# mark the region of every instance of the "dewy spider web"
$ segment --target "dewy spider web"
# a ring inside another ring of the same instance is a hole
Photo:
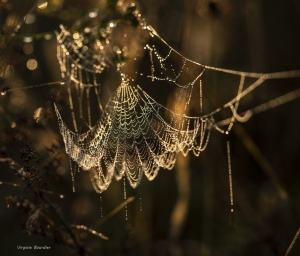
[[[100,193],[108,188],[113,176],[119,181],[125,174],[129,182],[132,187],[137,187],[144,173],[149,180],[153,180],[156,176],[160,167],[171,169],[174,167],[177,154],[181,151],[185,156],[191,149],[197,155],[206,148],[209,140],[209,135],[213,121],[206,117],[189,117],[184,115],[180,115],[166,108],[158,103],[139,87],[135,88],[129,84],[124,74],[123,80],[115,95],[109,102],[101,118],[91,130],[86,133],[79,135],[70,131],[64,123],[57,109],[56,109],[61,133],[63,137],[67,154],[84,170],[89,171],[93,185],[96,191]],[[166,111],[171,116],[172,123],[169,123],[163,119],[160,113],[161,110]],[[197,134],[200,134],[200,140],[196,140]]]
[[[232,128],[234,121],[247,122],[253,113],[251,110],[246,111],[242,116],[237,113],[240,100],[261,85],[267,80],[300,77],[300,70],[295,70],[282,72],[268,73],[253,73],[219,68],[205,65],[186,58],[168,44],[151,26],[143,25],[143,29],[147,30],[151,37],[155,37],[162,43],[169,48],[169,53],[164,57],[161,56],[156,49],[155,45],[151,46],[147,44],[145,48],[149,50],[151,64],[151,76],[149,76],[153,81],[158,80],[163,80],[169,82],[171,82],[180,88],[179,93],[184,89],[188,90],[188,88],[193,86],[196,81],[200,78],[200,109],[202,104],[202,84],[201,77],[206,70],[210,70],[240,77],[240,81],[237,93],[235,97],[221,107],[214,110],[208,115],[212,115],[220,111],[225,108],[230,108],[232,115],[229,125],[226,131],[221,129],[217,126],[213,126],[220,132],[228,134]],[[160,68],[166,70],[165,65],[166,61],[172,53],[173,53],[181,58],[183,63],[181,70],[176,74],[172,66],[171,68],[174,74],[174,78],[166,77],[159,77],[155,75],[155,70],[153,58],[153,53],[160,65]],[[179,84],[178,79],[187,63],[196,65],[202,68],[202,70],[199,75],[191,82],[185,85]],[[245,90],[244,87],[247,78],[258,79],[250,85]],[[185,109],[189,103],[190,95],[186,102]],[[297,95],[299,95],[299,89],[294,92]],[[192,89],[191,87],[190,92],[191,94]]]
[[[102,110],[100,98],[101,86],[101,81],[99,76],[107,66],[108,59],[107,56],[107,51],[109,51],[109,36],[105,35],[107,37],[103,45],[99,39],[96,39],[97,32],[87,27],[82,34],[77,32],[73,34],[69,31],[65,29],[62,24],[60,27],[60,33],[56,32],[57,44],[57,58],[60,66],[62,78],[67,82],[68,87],[69,101],[71,109],[74,128],[77,133],[78,131],[77,124],[76,122],[73,102],[71,94],[71,81],[75,84],[79,106],[80,118],[84,120],[87,126],[91,128],[91,120],[90,105],[87,106],[88,112],[88,122],[86,122],[83,116],[82,105],[82,98],[85,92],[87,99],[87,105],[89,102],[90,88],[94,88],[95,93],[97,97],[100,110]]]
[[[107,189],[114,176],[119,181],[125,174],[132,188],[138,187],[143,174],[151,181],[155,178],[160,168],[172,169],[175,165],[177,153],[181,152],[186,156],[190,150],[197,156],[205,149],[209,141],[210,132],[213,128],[223,133],[229,133],[235,121],[246,122],[255,111],[250,110],[241,115],[237,113],[240,100],[260,86],[266,80],[283,78],[300,77],[300,70],[265,74],[261,73],[250,73],[218,68],[204,65],[191,60],[181,55],[164,41],[153,28],[142,23],[142,28],[164,45],[169,48],[169,53],[164,57],[159,54],[156,46],[147,44],[144,49],[149,51],[149,55],[151,66],[151,73],[148,77],[153,82],[157,81],[170,82],[178,88],[176,95],[175,111],[170,110],[157,102],[151,97],[139,86],[130,84],[130,80],[125,74],[121,72],[122,81],[115,93],[110,99],[97,123],[86,133],[78,134],[73,110],[72,97],[70,92],[70,105],[73,116],[75,132],[70,131],[65,124],[56,107],[55,108],[61,133],[65,144],[66,152],[82,169],[89,172],[91,180],[96,192],[100,193]],[[101,83],[95,82],[91,85],[83,82],[82,74],[87,73],[86,82],[91,75],[97,80],[97,74],[102,72],[105,67],[105,50],[90,48],[87,56],[83,51],[85,39],[79,35],[79,43],[73,40],[71,34],[62,28],[62,32],[58,36],[58,56],[63,77],[68,81],[73,80],[79,93],[80,117],[83,118],[82,113],[81,98],[83,88],[97,87]],[[199,80],[200,86],[200,109],[202,105],[202,82],[201,78],[206,69],[240,77],[239,87],[235,97],[221,107],[204,116],[191,117],[179,112],[179,106],[183,105],[186,110],[190,100],[194,84]],[[214,122],[214,115],[225,108],[229,108],[233,115],[222,124],[229,126],[224,131]],[[166,62],[172,53],[182,60],[182,66],[178,69]],[[200,67],[200,72],[193,79],[188,76],[188,70],[190,65]],[[293,99],[289,94],[271,106],[276,106]],[[250,78],[257,80],[244,90],[245,81]],[[299,89],[292,93],[299,97]],[[163,118],[163,113],[170,119]],[[265,109],[262,105],[259,109]]]

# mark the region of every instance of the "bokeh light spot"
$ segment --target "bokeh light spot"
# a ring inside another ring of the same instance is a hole
[[[28,55],[32,53],[33,52],[33,48],[32,44],[25,44],[23,47],[23,52]]]
[[[26,65],[29,70],[35,70],[37,68],[38,64],[36,60],[35,59],[31,59],[29,60],[28,60]]]
[[[57,168],[57,174],[60,175],[64,175],[65,173],[65,168],[61,166]]]

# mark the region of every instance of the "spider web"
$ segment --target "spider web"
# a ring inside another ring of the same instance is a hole
[[[110,99],[101,118],[91,130],[80,135],[72,132],[67,128],[56,108],[60,130],[64,140],[67,154],[85,171],[89,171],[93,185],[96,191],[102,193],[109,185],[113,176],[119,181],[125,174],[132,188],[138,187],[143,174],[150,180],[154,179],[158,173],[160,167],[170,169],[174,167],[177,155],[180,151],[186,156],[191,149],[197,155],[207,147],[211,128],[213,121],[208,117],[191,117],[184,115],[180,115],[166,108],[158,103],[139,87],[135,88],[129,84],[127,79],[123,78],[121,85],[117,89],[115,96]],[[167,111],[171,118],[171,123],[164,120],[160,113],[161,110]],[[200,140],[196,140],[199,133]]]
[[[181,152],[185,157],[191,150],[197,157],[207,147],[212,129],[228,134],[236,121],[245,123],[254,114],[264,111],[300,97],[300,88],[294,91],[239,114],[238,109],[241,100],[260,86],[267,80],[300,77],[300,70],[272,73],[251,73],[219,68],[205,65],[186,58],[174,49],[151,27],[142,22],[142,29],[146,32],[160,44],[168,48],[168,54],[164,56],[158,52],[159,47],[155,44],[146,44],[144,48],[148,52],[151,69],[147,79],[154,83],[160,82],[172,84],[176,89],[174,110],[168,108],[159,103],[124,73],[120,71],[122,82],[103,110],[100,118],[92,128],[91,123],[90,112],[89,110],[88,124],[89,130],[83,134],[78,133],[73,106],[70,85],[70,81],[74,82],[77,91],[80,111],[80,118],[84,119],[82,112],[82,100],[83,90],[87,90],[86,95],[89,95],[89,88],[94,87],[99,101],[99,108],[102,109],[100,101],[99,90],[101,83],[97,76],[106,68],[108,50],[96,43],[96,46],[86,46],[89,41],[82,33],[75,40],[71,33],[62,27],[61,33],[57,34],[58,46],[58,58],[63,77],[68,84],[70,104],[75,132],[71,131],[64,122],[56,106],[55,108],[61,133],[64,141],[66,152],[83,170],[88,171],[95,191],[101,193],[109,187],[113,177],[118,180],[126,176],[131,186],[135,189],[139,184],[144,173],[150,181],[156,177],[160,168],[172,169],[175,164],[177,154]],[[193,116],[186,115],[195,83],[199,83],[199,105],[202,114],[202,76],[207,70],[228,74],[239,78],[238,88],[234,97],[220,107],[205,115]],[[224,109],[229,109],[232,117],[215,123],[215,115]],[[179,61],[180,65],[168,64],[171,56]],[[196,67],[198,71],[196,75],[191,75],[190,70]],[[89,82],[90,76],[94,78],[92,83]],[[246,82],[252,81],[249,86],[245,86]]]
[[[72,114],[73,123],[75,131],[78,132],[78,126],[75,118],[74,105],[71,92],[71,82],[75,85],[79,106],[79,116],[85,123],[89,127],[91,127],[91,112],[89,103],[90,89],[93,88],[98,101],[99,109],[102,110],[102,107],[100,99],[101,87],[101,77],[99,76],[104,70],[109,62],[108,55],[110,39],[110,33],[105,34],[106,39],[104,45],[97,37],[97,33],[96,28],[92,29],[86,28],[83,33],[76,32],[72,33],[62,25],[60,25],[61,32],[56,32],[57,44],[57,57],[61,71],[62,78],[66,81],[68,87],[69,101]],[[87,122],[83,115],[83,108],[82,103],[84,93],[87,99],[88,120]]]

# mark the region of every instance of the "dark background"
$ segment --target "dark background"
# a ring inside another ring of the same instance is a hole
[[[127,185],[127,196],[136,196],[136,200],[128,206],[128,221],[126,222],[124,209],[94,229],[110,238],[107,242],[85,232],[78,232],[82,242],[93,250],[91,255],[136,255],[171,256],[264,255],[284,255],[300,225],[299,189],[300,99],[291,102],[254,116],[246,123],[237,123],[227,137],[213,130],[208,147],[198,158],[190,154],[186,159],[179,155],[178,164],[173,170],[161,170],[155,180],[150,182],[144,177],[139,188],[134,190]],[[278,0],[268,1],[249,0],[181,1],[137,1],[139,11],[169,44],[188,58],[206,65],[251,72],[273,72],[300,69],[300,2],[295,0],[282,1]],[[76,193],[72,193],[72,187],[69,168],[53,107],[53,101],[65,107],[64,118],[68,122],[66,90],[61,84],[20,91],[9,92],[0,98],[0,145],[1,155],[19,161],[20,153],[26,142],[31,143],[42,160],[37,165],[48,189],[59,194],[64,194],[64,200],[49,194],[49,199],[60,208],[60,213],[69,223],[90,226],[100,219],[101,206],[104,215],[123,202],[123,183],[113,181],[108,190],[103,193],[101,202],[92,187],[87,173],[81,172],[75,176]],[[12,42],[9,47],[20,50],[20,58],[14,65],[14,71],[7,76],[6,85],[11,88],[62,80],[56,58],[56,42],[53,36],[51,40],[39,39],[35,36],[45,32],[53,33],[61,23],[69,26],[94,8],[104,3],[97,1],[87,1],[49,0],[47,9],[34,11],[37,20],[31,24],[24,24],[17,35],[21,38]],[[6,208],[5,196],[23,194],[23,189],[4,185],[0,187],[0,255],[69,255],[70,251],[50,238],[27,234],[24,225],[29,214],[18,207]],[[216,72],[209,72],[203,86],[204,110],[208,112],[220,106],[235,96],[238,84],[228,77]],[[244,100],[241,109],[249,109],[299,87],[300,78],[267,81]],[[228,179],[226,140],[230,140],[233,183],[234,213],[231,213]],[[15,0],[9,13],[21,17],[34,6],[34,1]],[[5,163],[0,163],[0,181],[24,184]],[[33,35],[33,51],[29,56],[23,53],[22,35]],[[34,111],[40,107],[49,110],[49,116],[40,124],[36,124],[33,118]],[[16,249],[17,245],[37,245],[51,246],[51,250],[33,250],[25,252]],[[148,69],[146,53],[136,66],[138,73]],[[26,68],[27,59],[36,59],[39,67],[31,72]],[[155,99],[163,101],[160,91],[149,88],[149,92]],[[296,243],[289,255],[300,255],[300,242]],[[56,174],[60,166],[66,170],[63,175]],[[104,83],[109,86],[109,79],[114,74],[108,74]],[[131,41],[142,42],[136,37],[132,36]],[[59,155],[59,161],[52,158],[55,153]],[[169,93],[168,103],[174,94]],[[98,119],[95,111],[92,120]],[[142,200],[137,199],[141,192]],[[162,89],[164,95],[168,90]],[[139,210],[141,203],[143,210]]]

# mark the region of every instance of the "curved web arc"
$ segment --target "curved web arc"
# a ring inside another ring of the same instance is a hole
[[[98,76],[107,66],[106,50],[98,45],[91,50],[81,51],[84,34],[79,34],[77,39],[62,27],[61,33],[57,34],[58,48],[58,58],[61,69],[62,77],[66,79],[68,84],[69,98],[75,132],[71,132],[64,123],[56,107],[55,108],[57,114],[67,153],[80,167],[89,172],[95,190],[100,193],[107,189],[113,177],[118,180],[126,176],[132,188],[138,186],[143,174],[150,180],[154,179],[161,167],[170,169],[174,167],[177,155],[180,151],[185,157],[190,150],[197,156],[207,147],[212,129],[228,134],[236,121],[245,122],[254,114],[297,98],[300,96],[297,90],[276,99],[276,102],[270,101],[259,106],[239,114],[238,109],[241,100],[267,80],[296,77],[300,77],[300,70],[270,73],[250,73],[207,66],[186,58],[170,46],[158,34],[151,26],[142,26],[152,37],[156,37],[169,48],[167,55],[163,57],[157,51],[155,45],[151,46],[147,44],[144,48],[149,50],[149,56],[151,64],[151,76],[146,76],[154,82],[158,80],[174,83],[178,89],[176,93],[175,112],[157,102],[137,85],[136,87],[129,85],[126,75],[121,73],[122,82],[115,93],[103,111],[100,99],[100,83]],[[201,77],[206,70],[211,70],[241,77],[236,96],[229,101],[208,114],[195,117],[177,113],[180,107],[184,106],[183,112],[186,112],[195,82],[200,80],[200,109],[202,113],[202,82]],[[87,133],[78,134],[71,92],[70,81],[74,82],[79,104],[80,117],[90,129]],[[94,87],[100,110],[102,114],[97,123],[92,127],[89,101],[90,87]],[[182,58],[182,64],[178,71],[166,62],[173,52]],[[216,123],[213,118],[215,114],[228,107],[232,114],[230,118]],[[188,81],[184,85],[185,76],[189,74],[187,63],[202,67],[201,71],[193,78],[188,77]],[[172,76],[155,76],[154,58],[158,60],[161,69]],[[82,101],[85,91],[87,99],[88,122],[85,121],[82,109]],[[256,78],[257,80],[244,89],[244,87],[246,78]],[[160,112],[165,111],[170,120],[163,117]],[[228,125],[226,130],[220,129],[224,125]]]
[[[253,113],[251,110],[247,111],[240,115],[237,112],[240,100],[247,95],[264,83],[266,80],[275,79],[280,79],[300,77],[300,70],[294,70],[281,72],[265,73],[256,73],[239,71],[220,68],[210,66],[202,64],[187,58],[174,49],[150,26],[143,25],[142,28],[148,31],[151,37],[156,37],[165,45],[169,48],[168,54],[164,57],[160,56],[155,47],[155,45],[151,46],[147,45],[146,48],[150,51],[151,69],[151,76],[149,76],[153,82],[154,78],[153,72],[154,68],[153,63],[153,51],[154,51],[158,60],[163,62],[167,60],[173,52],[182,58],[184,63],[181,68],[183,68],[186,62],[194,64],[203,68],[202,72],[200,74],[194,81],[200,78],[205,69],[229,74],[241,77],[241,80],[239,89],[235,97],[221,107],[216,109],[203,117],[211,116],[219,112],[225,108],[230,108],[232,113],[231,122],[229,122],[229,126],[226,131],[219,128],[220,127],[215,126],[215,128],[223,133],[229,133],[235,120],[241,122],[245,122],[249,120]],[[258,79],[245,89],[241,85],[245,83],[246,78],[256,78]],[[162,78],[157,78],[157,80],[165,80],[170,81],[170,79]],[[183,86],[176,84],[176,81],[173,81],[179,88]],[[193,83],[184,86],[192,85]]]
[[[80,135],[69,130],[60,116],[59,112],[55,105],[55,110],[57,115],[61,134],[62,134],[65,145],[66,153],[75,161],[76,161],[81,168],[86,171],[87,171],[94,166],[91,164],[97,162],[99,155],[103,154],[103,151],[106,144],[107,138],[103,135],[110,132],[110,127],[102,117],[95,126],[94,129],[86,133]],[[99,138],[93,134],[99,135],[100,133],[100,138]],[[96,130],[96,133],[93,133],[93,130]]]
[[[263,84],[266,80],[275,79],[280,79],[293,78],[300,77],[300,70],[295,70],[279,72],[267,73],[260,73],[246,72],[226,69],[205,65],[192,60],[187,58],[181,54],[169,45],[151,26],[142,25],[142,28],[149,33],[151,37],[156,37],[161,42],[169,48],[168,54],[164,57],[161,57],[157,51],[154,44],[151,48],[148,44],[146,47],[150,51],[151,69],[151,76],[149,76],[153,82],[154,78],[153,71],[154,70],[152,52],[154,51],[158,60],[165,61],[169,58],[172,52],[176,54],[181,57],[184,63],[182,66],[182,69],[187,62],[203,68],[199,76],[194,81],[194,82],[199,78],[200,78],[205,69],[229,74],[241,77],[240,87],[235,97],[221,107],[214,110],[205,116],[211,116],[217,113],[226,108],[230,108],[232,113],[231,122],[225,121],[230,126],[225,130],[220,129],[215,123],[214,128],[219,131],[227,134],[231,131],[234,121],[244,122],[248,121],[255,112],[250,109],[246,111],[240,115],[237,111],[239,104],[240,100],[247,95]],[[245,89],[242,86],[247,78],[257,78],[257,80],[250,85]],[[202,95],[200,90],[200,101],[202,101]],[[282,101],[282,99],[278,96],[277,101]],[[193,82],[185,86],[193,85]],[[200,102],[200,112],[202,107]],[[297,94],[296,89],[293,93]],[[264,106],[271,105],[266,103]],[[158,80],[163,80],[163,78],[159,78]],[[278,102],[274,105],[280,105]],[[176,84],[176,80],[172,82]],[[165,78],[164,80],[171,81]],[[186,104],[185,109],[186,111],[187,106]],[[188,104],[189,100],[185,103]],[[179,97],[183,97],[180,94]],[[182,86],[180,84],[179,88]],[[289,100],[284,100],[287,102]],[[224,122],[221,123],[224,125]]]
[[[111,121],[107,123],[103,116],[92,129],[86,133],[79,135],[68,130],[56,109],[59,121],[61,132],[63,136],[67,152],[74,161],[85,170],[91,170],[91,179],[94,184],[98,178],[100,183],[106,185],[96,186],[98,192],[106,189],[108,184],[111,180],[112,173],[115,173],[115,178],[119,179],[125,173],[129,182],[132,187],[136,187],[140,182],[143,172],[150,181],[156,176],[160,167],[172,169],[175,163],[177,154],[181,152],[185,155],[192,149],[197,156],[203,149],[203,142],[206,132],[210,130],[207,126],[209,119],[186,117],[188,116],[177,114],[169,110],[175,118],[175,128],[166,122],[158,112],[160,107],[157,103],[140,88],[136,89],[123,82],[117,91],[115,96],[111,101],[114,105],[106,112]],[[195,139],[198,133],[201,128],[200,139],[199,146]],[[101,166],[102,160],[107,170],[106,178]],[[194,128],[190,127],[190,120],[194,121]],[[209,135],[206,135],[206,139],[205,148],[208,141]],[[106,131],[104,127],[109,127]]]
[[[243,76],[250,78],[263,78],[266,80],[272,79],[276,79],[291,78],[300,77],[300,70],[295,70],[279,72],[267,73],[260,73],[248,72],[226,69],[210,66],[202,64],[185,57],[173,48],[155,31],[153,27],[148,25],[149,26],[143,26],[143,29],[148,30],[150,35],[153,37],[155,36],[162,42],[173,52],[180,56],[180,57],[186,61],[202,67],[206,69],[230,74],[234,75]]]
[[[201,117],[191,117],[184,114],[178,114],[159,104],[138,86],[139,90],[143,93],[145,97],[145,98],[149,100],[147,101],[141,97],[141,100],[146,104],[150,105],[153,113],[156,113],[156,115],[160,122],[165,125],[166,128],[163,130],[168,130],[172,134],[177,134],[183,137],[183,136],[190,137],[187,135],[192,134],[193,138],[198,132],[200,126],[202,127],[204,126],[201,126],[200,122],[205,124],[205,129],[203,130],[210,130],[212,122],[207,118]],[[196,123],[195,128],[190,130],[190,129],[185,130],[174,127],[167,123],[158,112],[159,108],[164,108],[166,112],[167,111],[171,113],[171,115],[176,117],[173,119],[179,119],[177,118],[189,120],[189,123],[192,119]],[[176,149],[172,150],[175,151],[182,151],[177,149],[183,147],[179,146],[178,147],[179,141],[176,145]],[[190,140],[183,140],[183,143],[187,143],[185,144],[192,143],[188,141]],[[157,110],[153,105],[158,105]],[[149,126],[152,127],[151,123],[149,123]],[[209,125],[207,128],[207,123],[209,123]]]

